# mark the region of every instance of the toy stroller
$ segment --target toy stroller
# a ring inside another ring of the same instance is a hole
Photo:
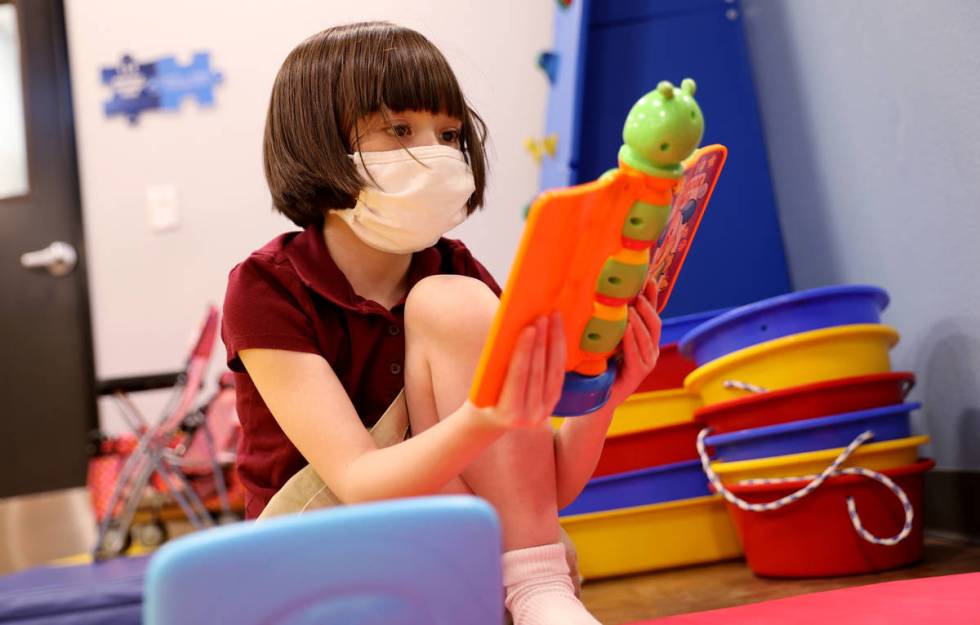
[[[134,434],[113,440],[99,439],[97,455],[90,464],[89,483],[100,525],[94,556],[98,561],[124,553],[134,538],[143,546],[155,547],[166,540],[168,534],[159,514],[166,503],[176,504],[177,510],[197,529],[214,526],[216,516],[219,524],[239,520],[232,507],[240,509],[241,489],[234,472],[234,451],[239,429],[235,405],[233,378],[229,373],[222,375],[217,392],[203,405],[195,405],[211,355],[217,332],[219,320],[217,308],[210,306],[198,339],[183,371],[172,373],[100,381],[98,395],[112,395]],[[156,424],[147,421],[129,397],[128,393],[172,387],[174,393]],[[141,522],[140,514],[149,503],[154,512],[149,523]],[[114,485],[109,496],[106,484],[106,476]]]

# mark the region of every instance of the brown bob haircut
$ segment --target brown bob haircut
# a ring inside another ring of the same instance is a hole
[[[286,58],[275,79],[266,120],[263,151],[265,173],[275,208],[299,226],[322,225],[327,210],[353,207],[364,184],[349,156],[355,149],[350,143],[358,121],[369,114],[411,110],[445,114],[461,119],[459,145],[473,173],[476,189],[466,204],[470,213],[483,204],[486,181],[486,124],[466,102],[450,66],[439,50],[418,32],[386,22],[364,22],[329,28],[303,41]]]

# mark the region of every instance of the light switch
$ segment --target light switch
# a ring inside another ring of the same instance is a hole
[[[177,189],[174,185],[153,185],[146,188],[146,203],[149,226],[153,232],[164,232],[174,230],[179,226],[179,207]]]

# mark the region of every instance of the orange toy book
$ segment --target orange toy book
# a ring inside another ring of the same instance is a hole
[[[658,313],[666,305],[726,159],[727,149],[718,144],[696,150],[684,163],[680,177],[659,177],[623,164],[593,182],[541,193],[532,205],[517,253],[471,388],[470,399],[479,407],[496,405],[519,332],[537,317],[559,309],[564,321],[567,355],[566,370],[587,378],[606,374],[608,358],[617,350],[625,326],[626,306],[635,296],[624,297],[617,288],[633,280],[653,280],[658,286]],[[630,223],[636,223],[637,207],[665,209],[656,215],[660,234],[654,243],[639,244],[627,237]]]

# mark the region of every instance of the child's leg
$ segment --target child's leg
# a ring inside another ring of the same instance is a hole
[[[520,430],[507,433],[480,455],[462,474],[463,484],[495,506],[501,520],[504,551],[504,573],[508,604],[518,625],[537,623],[596,623],[576,599],[559,534],[553,435],[547,423],[536,430]],[[457,276],[436,276],[419,282],[408,298],[405,315],[406,339],[405,389],[413,432],[421,432],[457,409],[467,397],[480,353],[498,304],[496,296],[480,281]]]
[[[458,408],[466,400],[481,350],[498,303],[496,296],[483,284],[474,279],[456,276],[437,276],[420,282],[409,296],[406,308],[406,396],[413,431],[422,431]],[[485,451],[463,474],[464,481],[473,491],[490,502],[500,512],[505,550],[554,543],[559,540],[555,486],[553,436],[550,429],[544,426],[532,431],[520,430],[508,433]]]

